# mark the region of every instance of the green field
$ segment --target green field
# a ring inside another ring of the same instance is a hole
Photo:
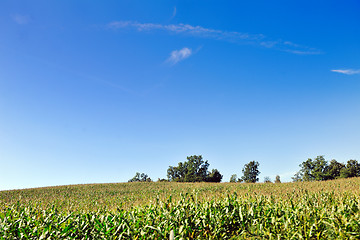
[[[166,182],[144,183],[128,183],[73,185],[9,191],[0,191],[0,239],[169,239],[170,230],[174,232],[175,239],[360,239],[360,233],[360,178],[352,178],[320,182],[269,184],[209,183],[172,183]]]

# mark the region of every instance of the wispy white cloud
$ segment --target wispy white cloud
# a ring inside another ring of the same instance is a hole
[[[288,49],[284,49],[284,51],[295,54],[300,55],[315,55],[322,54],[323,52],[319,50],[312,48],[307,48],[309,49],[302,50]]]
[[[172,14],[172,18],[174,18],[176,16],[177,12],[177,8],[175,6]]]
[[[226,31],[202,27],[203,26],[195,26],[187,24],[171,24],[141,23],[133,21],[115,21],[108,24],[107,25],[108,28],[115,29],[132,28],[140,32],[153,31],[165,31],[174,34],[181,34],[195,36],[193,37],[209,38],[217,40],[228,41],[234,43],[241,43],[256,44],[266,48],[273,48],[278,50],[300,55],[321,54],[322,52],[317,49],[308,47],[293,43],[289,41],[285,41],[280,39],[276,40],[269,39],[269,38],[262,34],[253,34],[245,33],[234,31]]]
[[[171,32],[170,33],[195,35],[201,37],[207,37],[228,40],[242,39],[246,39],[259,40],[265,37],[261,34],[255,34],[251,35],[246,33],[234,32],[230,32],[201,27],[202,26],[194,26],[187,24],[171,24],[167,25],[151,23],[140,23],[132,21],[114,21],[107,25],[109,28],[118,29],[127,27],[136,29],[138,31],[144,31],[161,30]]]
[[[167,62],[169,62],[173,64],[175,64],[191,56],[192,54],[192,50],[186,47],[185,47],[180,50],[175,50],[171,52],[170,56],[167,60]]]
[[[17,24],[22,25],[28,24],[30,21],[30,17],[28,15],[14,14],[10,17],[12,17],[13,21],[15,21]]]
[[[356,69],[335,69],[330,71],[344,74],[349,75],[360,74],[360,69],[354,70]]]

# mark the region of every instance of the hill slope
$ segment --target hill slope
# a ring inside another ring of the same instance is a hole
[[[130,183],[96,184],[61,186],[0,192],[0,238],[9,239],[31,237],[38,238],[42,236],[46,238],[99,238],[116,239],[120,238],[131,239],[163,239],[169,237],[170,231],[174,231],[176,237],[207,239],[246,238],[276,238],[293,239],[306,238],[310,239],[323,238],[360,238],[360,215],[359,206],[360,178],[320,182],[269,184],[203,183]]]

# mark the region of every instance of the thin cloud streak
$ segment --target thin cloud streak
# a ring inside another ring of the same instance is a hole
[[[170,56],[167,60],[166,62],[171,62],[169,63],[175,64],[191,56],[192,54],[192,50],[186,47],[185,47],[180,50],[175,50],[171,52]]]
[[[168,32],[174,34],[179,34],[190,35],[195,37],[208,38],[242,44],[245,43],[250,44],[254,44],[259,45],[266,48],[271,48],[290,53],[294,54],[303,55],[308,55],[321,54],[322,52],[317,49],[308,47],[293,43],[289,41],[280,40],[272,40],[268,38],[262,34],[252,34],[233,31],[226,31],[207,28],[200,26],[195,26],[187,24],[168,24],[144,23],[140,23],[133,21],[115,21],[108,24],[107,23],[107,27],[111,29],[123,29],[127,28],[134,29],[140,32],[155,31],[163,31]]]
[[[141,23],[130,21],[116,21],[108,24],[107,26],[112,29],[129,28],[134,28],[138,31],[144,31],[161,30],[170,32],[178,34],[186,34],[204,37],[229,40],[234,39],[242,39],[259,40],[265,37],[261,34],[251,35],[246,33],[234,32],[229,32],[218,30],[206,28],[199,26],[194,26],[187,24],[171,24],[167,25],[150,23]]]
[[[177,12],[177,8],[175,7],[174,6],[173,15],[172,13],[172,18],[174,18],[176,16]]]
[[[360,74],[360,69],[355,70],[353,69],[335,69],[330,71],[335,72],[348,75]]]

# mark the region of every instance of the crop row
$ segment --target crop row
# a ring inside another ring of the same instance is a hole
[[[304,191],[302,197],[289,197],[283,200],[272,196],[240,197],[235,194],[219,200],[205,201],[198,200],[196,194],[185,194],[175,201],[170,197],[165,201],[158,201],[144,206],[134,207],[129,210],[119,208],[116,212],[110,212],[106,210],[99,210],[95,212],[74,212],[67,215],[55,206],[44,210],[37,209],[33,203],[21,204],[13,204],[2,211],[0,215],[0,235],[2,239],[134,239],[168,239],[171,230],[175,233],[175,239],[322,239],[360,239],[360,231],[359,198],[355,195],[345,193],[338,196],[331,192],[311,193]]]

